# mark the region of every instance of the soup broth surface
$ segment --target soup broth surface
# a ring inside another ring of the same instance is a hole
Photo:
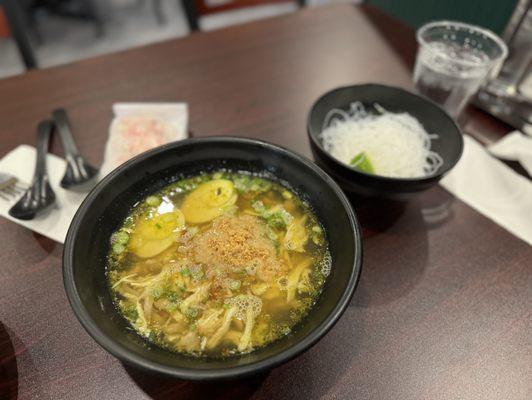
[[[308,205],[290,189],[274,181],[243,172],[219,171],[177,181],[137,203],[121,226],[112,236],[107,268],[109,286],[116,306],[121,314],[141,336],[169,350],[194,356],[224,357],[247,353],[290,333],[296,324],[307,314],[319,295],[330,269],[331,260],[324,230]]]

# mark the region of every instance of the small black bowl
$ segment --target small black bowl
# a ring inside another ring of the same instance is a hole
[[[346,192],[351,193],[364,197],[376,197],[397,200],[404,200],[410,198],[412,194],[428,189],[435,184],[456,165],[462,154],[463,146],[463,140],[461,131],[455,122],[446,112],[433,102],[427,99],[399,88],[377,84],[363,84],[338,88],[324,94],[313,105],[308,116],[307,129],[313,155],[317,164],[332,176]],[[439,138],[431,141],[431,149],[439,154],[443,160],[443,165],[433,174],[418,178],[392,178],[375,175],[355,170],[334,158],[324,150],[320,136],[326,115],[332,109],[339,109],[348,110],[351,103],[357,101],[362,103],[368,108],[372,108],[375,103],[392,112],[407,112],[416,118],[424,127],[427,132],[439,134]]]
[[[335,324],[346,308],[353,294],[360,274],[362,258],[361,235],[356,217],[346,197],[334,181],[312,162],[292,152],[269,143],[241,138],[213,137],[186,140],[169,144],[140,155],[114,170],[93,189],[79,208],[68,231],[63,256],[63,274],[66,293],[75,314],[88,333],[105,349],[122,361],[147,371],[189,380],[228,379],[259,373],[285,362],[311,347]],[[105,268],[110,236],[122,222],[135,203],[147,195],[180,178],[222,168],[268,173],[287,183],[310,204],[327,232],[333,264],[322,293],[307,317],[288,335],[265,347],[243,356],[223,359],[200,359],[172,353],[144,340],[132,330],[114,308],[106,281]]]

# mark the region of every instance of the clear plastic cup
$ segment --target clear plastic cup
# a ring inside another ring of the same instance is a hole
[[[503,40],[491,31],[476,26],[454,21],[438,21],[429,23],[421,27],[417,32],[418,49],[413,80],[418,91],[441,105],[452,117],[457,117],[463,109],[471,97],[486,79],[496,75],[508,53],[507,47]]]

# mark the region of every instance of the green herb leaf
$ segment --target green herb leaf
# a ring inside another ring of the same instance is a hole
[[[149,336],[148,334],[148,339],[153,342],[157,342],[159,339],[159,333],[154,331],[150,331]]]
[[[197,317],[199,313],[199,310],[195,308],[187,308],[185,312],[185,314],[188,318],[193,319]]]
[[[178,303],[169,303],[165,306],[164,310],[170,313],[174,312],[177,308],[178,307]]]
[[[154,299],[157,300],[161,298],[163,294],[163,291],[161,287],[156,287],[152,289],[151,294]]]
[[[148,196],[146,199],[146,203],[150,206],[158,206],[162,201],[160,197],[151,195],[153,196]]]
[[[226,282],[227,286],[230,290],[236,290],[240,289],[241,285],[241,281],[233,279],[227,278]]]
[[[254,192],[258,193],[267,191],[272,187],[272,183],[264,179],[256,177],[244,175],[236,175],[232,177],[232,179],[234,184],[237,191],[241,193]]]
[[[135,307],[133,306],[128,306],[123,309],[123,315],[130,321],[135,322],[138,318],[139,316],[137,311]]]
[[[197,281],[200,280],[204,277],[204,273],[201,267],[197,266],[194,266],[190,269],[190,273],[193,279]]]
[[[291,192],[287,190],[284,190],[282,193],[282,197],[285,199],[291,199],[293,196]]]
[[[169,301],[173,303],[176,303],[180,301],[180,297],[179,296],[176,292],[170,292],[168,293],[167,293],[166,297],[168,300]]]
[[[111,242],[114,244],[120,244],[125,245],[129,241],[129,237],[128,233],[122,230],[119,230],[113,234],[111,238]]]
[[[120,254],[125,250],[126,246],[120,243],[116,243],[112,245],[112,249],[113,253],[118,254]]]
[[[269,226],[273,228],[284,228],[288,226],[293,219],[292,215],[285,210],[285,209],[281,207],[277,207],[274,209],[267,209],[262,201],[256,201],[252,203],[252,207],[261,217],[265,219]]]
[[[260,201],[255,201],[251,204],[253,209],[258,213],[262,215],[266,210],[266,208],[262,201],[258,200]]]
[[[290,213],[287,212],[284,208],[280,208],[280,209],[273,212],[270,211],[268,216],[266,218],[268,225],[274,228],[284,228],[288,226],[291,222],[293,218]]]

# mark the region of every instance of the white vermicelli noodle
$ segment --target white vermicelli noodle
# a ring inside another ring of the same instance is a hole
[[[377,104],[373,105],[379,114],[369,113],[359,101],[351,104],[348,112],[338,109],[332,109],[326,116],[323,129],[320,135],[325,150],[338,160],[348,165],[355,156],[364,152],[374,169],[375,174],[390,177],[413,178],[422,177],[436,172],[443,163],[441,156],[430,150],[431,139],[437,139],[437,135],[427,133],[417,119],[407,113],[393,113],[385,110]]]

